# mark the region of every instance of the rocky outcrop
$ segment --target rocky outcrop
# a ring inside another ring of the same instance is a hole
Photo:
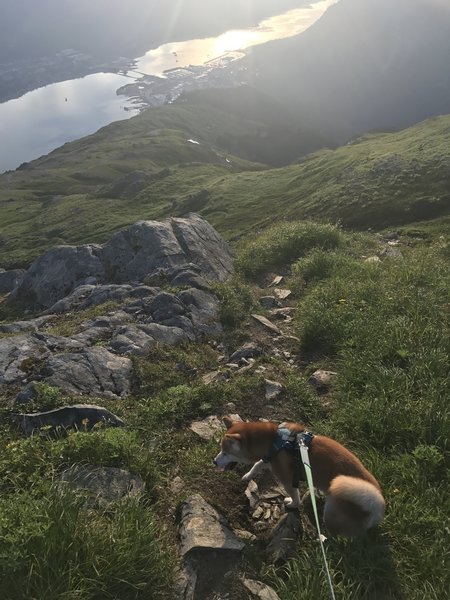
[[[171,274],[176,286],[188,281],[192,284],[198,279],[197,283],[204,288],[207,280],[224,280],[229,277],[233,270],[231,250],[211,225],[194,213],[184,218],[172,218],[162,222],[152,221],[140,221],[117,233],[105,245],[59,246],[52,248],[36,259],[25,274],[22,281],[15,291],[15,295],[22,300],[44,308],[50,307],[82,285],[113,283],[120,284],[142,281],[148,276],[155,277],[159,270],[167,270],[186,267],[184,275],[176,271]]]
[[[157,344],[175,345],[185,341],[196,341],[206,336],[218,336],[221,332],[218,298],[210,291],[209,280],[225,280],[232,272],[232,255],[226,244],[209,224],[195,214],[185,218],[171,219],[164,222],[142,221],[117,234],[105,245],[63,246],[52,248],[34,262],[13,295],[23,301],[46,308],[43,315],[29,320],[0,325],[0,360],[0,387],[11,385],[25,386],[21,394],[14,390],[18,404],[26,402],[35,395],[29,385],[34,381],[44,381],[70,395],[89,395],[116,398],[126,396],[131,388],[132,367],[129,355],[144,355]],[[50,335],[51,328],[65,321],[64,315],[97,307],[108,302],[105,311],[83,321],[79,317],[73,318],[74,332],[65,336]],[[164,291],[156,284],[188,289]]]
[[[113,354],[103,347],[96,346],[91,348],[84,348],[80,352],[76,352],[53,355],[46,359],[42,370],[42,374],[49,385],[62,389],[67,393],[74,395],[95,395],[115,398],[128,395],[130,388],[131,366],[130,359]]]

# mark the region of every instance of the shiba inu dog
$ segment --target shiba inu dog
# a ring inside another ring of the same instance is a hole
[[[366,469],[355,455],[339,443],[325,436],[307,434],[308,438],[309,456],[315,487],[325,494],[324,521],[327,530],[331,535],[356,536],[377,525],[384,517],[385,503],[379,484],[373,475]],[[296,509],[300,504],[299,490],[295,485],[294,479],[306,480],[304,466],[296,461],[295,453],[292,449],[298,434],[305,434],[306,430],[304,425],[288,421],[279,426],[272,422],[234,422],[228,417],[224,417],[224,423],[227,429],[221,444],[221,451],[212,461],[221,470],[231,469],[236,463],[253,464],[252,468],[242,477],[245,482],[251,480],[268,464],[289,495],[285,500],[286,509]],[[283,439],[288,440],[288,445],[284,444]]]

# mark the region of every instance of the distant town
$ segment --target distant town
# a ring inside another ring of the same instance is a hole
[[[143,111],[147,108],[171,103],[184,93],[195,90],[209,88],[236,87],[244,83],[246,68],[240,59],[245,56],[245,52],[230,52],[211,60],[202,65],[192,65],[165,70],[162,77],[139,73],[135,71],[134,73],[141,76],[137,81],[123,86],[117,90],[117,94],[126,96]],[[134,72],[129,71],[128,76]]]

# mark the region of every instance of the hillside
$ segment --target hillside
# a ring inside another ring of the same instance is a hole
[[[287,134],[290,114],[283,120],[269,102],[254,113],[254,120],[248,118],[253,111],[251,100],[238,111],[232,94],[219,108],[213,106],[214,93],[210,101],[185,98],[172,105],[148,111],[126,122],[115,123],[86,138],[67,144],[48,155],[0,177],[0,234],[3,268],[23,267],[40,252],[52,245],[63,243],[102,242],[118,229],[139,219],[160,218],[195,211],[203,215],[229,240],[280,219],[311,218],[342,223],[351,228],[379,228],[447,214],[450,206],[450,116],[435,117],[401,132],[367,135],[335,150],[319,150],[286,167],[274,169],[268,165],[284,146],[286,159],[321,141],[309,132],[293,129]]]
[[[23,320],[0,325],[0,543],[0,595],[11,600],[81,598],[119,598],[123,600],[213,599],[254,600],[242,578],[268,583],[282,600],[303,600],[328,597],[321,560],[307,501],[300,511],[286,515],[280,490],[270,476],[259,477],[249,488],[241,480],[245,467],[221,474],[212,463],[221,433],[219,417],[230,412],[244,419],[302,420],[316,433],[327,434],[350,447],[379,480],[387,501],[387,514],[381,525],[355,541],[329,537],[325,545],[338,600],[420,600],[446,597],[445,520],[448,510],[448,483],[445,466],[448,443],[448,244],[444,238],[449,222],[438,220],[405,228],[401,235],[348,233],[334,226],[302,221],[274,225],[265,232],[243,241],[235,261],[236,275],[224,283],[231,266],[231,256],[208,225],[191,216],[163,224],[140,224],[115,237],[102,248],[69,249],[90,262],[64,262],[72,268],[62,270],[64,248],[48,252],[30,269],[17,295],[20,300],[32,289],[54,307],[41,316],[16,315]],[[184,583],[174,568],[186,546],[186,527],[199,533],[200,559],[185,575],[196,594],[172,593],[173,582]],[[96,281],[78,288],[78,278],[92,274],[94,257],[113,262]],[[234,550],[227,554],[205,529],[209,522],[216,533],[218,517]],[[324,386],[313,386],[316,368],[337,372]],[[283,288],[293,292],[282,300],[271,282],[281,272]],[[145,277],[148,260],[162,260],[158,274]],[[179,246],[174,251],[161,229],[176,231]],[[255,313],[268,317],[277,328],[268,329],[250,316]],[[184,264],[192,251],[200,271]],[[196,502],[201,508],[201,519],[191,514]],[[177,256],[177,268],[166,267],[172,256]],[[120,276],[121,284],[111,285],[108,278]]]
[[[325,13],[322,18],[303,34],[289,39],[273,42],[256,48],[248,58],[249,74],[252,85],[272,95],[296,112],[298,120],[323,129],[332,140],[342,143],[354,136],[375,129],[384,131],[403,128],[431,116],[450,112],[450,76],[448,66],[450,51],[450,3],[440,0],[341,0]]]

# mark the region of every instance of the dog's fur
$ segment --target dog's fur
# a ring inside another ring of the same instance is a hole
[[[366,469],[355,455],[337,442],[325,436],[315,435],[309,447],[309,456],[315,487],[325,494],[324,522],[327,530],[331,535],[357,536],[380,522],[384,518],[385,504],[379,484],[372,474]],[[248,481],[254,478],[266,465],[262,459],[270,455],[277,434],[278,424],[271,422],[233,422],[228,416],[223,419],[227,430],[222,442],[221,451],[212,462],[221,469],[227,469],[236,463],[253,464],[252,468],[244,475],[243,480]],[[272,456],[270,465],[274,474],[284,486],[289,496],[285,500],[286,507],[293,509],[300,505],[299,489],[292,487],[294,463],[294,457],[284,449]],[[305,431],[305,426],[298,423],[288,422],[283,425],[294,433]],[[305,480],[304,466],[302,466],[301,479]]]

